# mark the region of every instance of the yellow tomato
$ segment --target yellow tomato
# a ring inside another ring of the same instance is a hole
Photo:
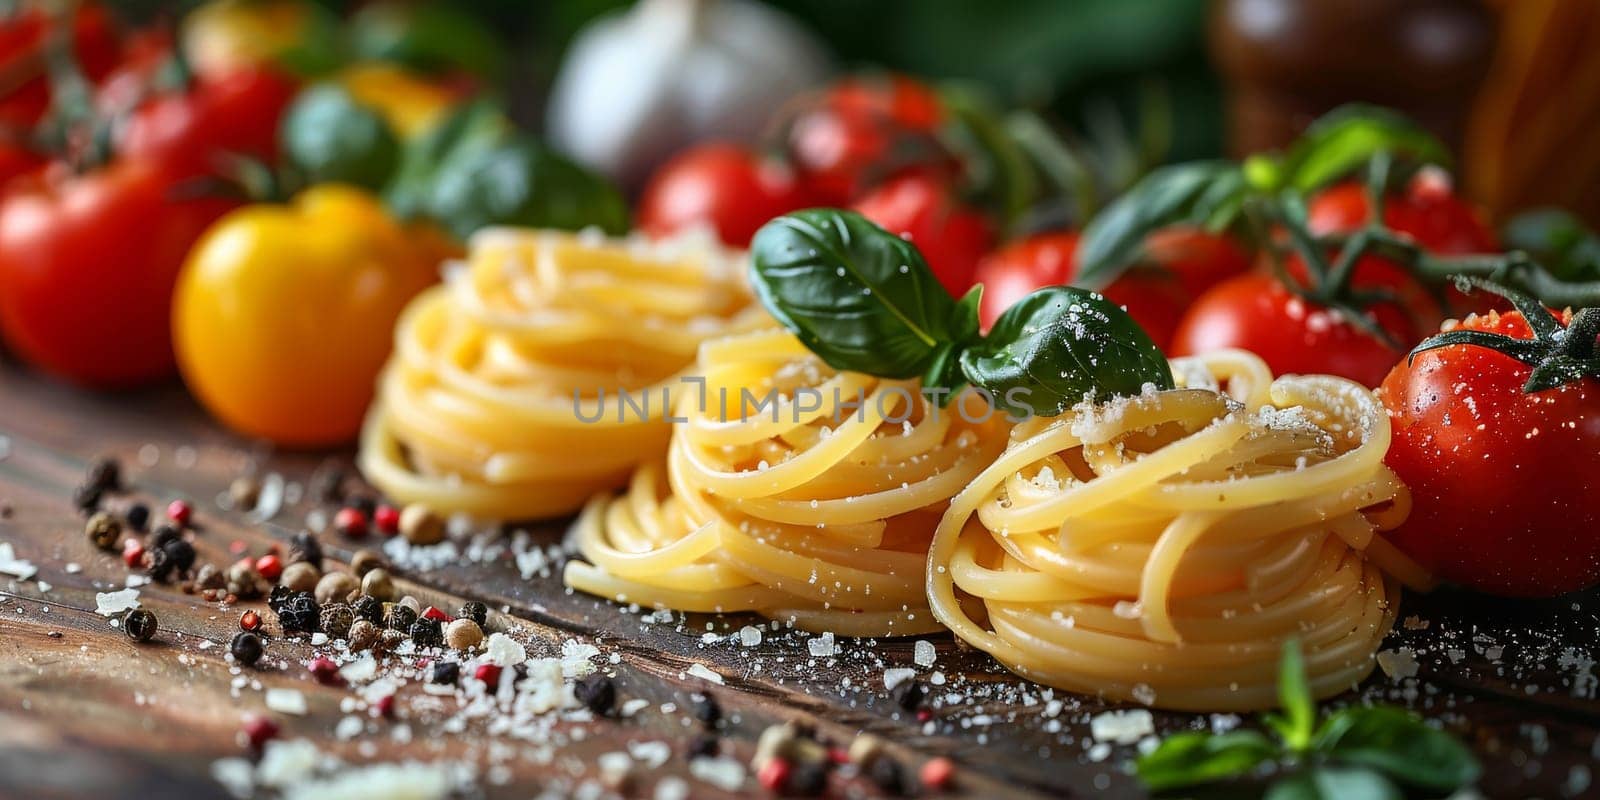
[[[377,111],[401,138],[414,138],[440,119],[461,98],[458,90],[431,80],[396,64],[383,62],[366,62],[351,65],[340,72],[338,81],[360,104]]]
[[[270,61],[309,38],[313,29],[327,22],[318,16],[326,13],[302,0],[217,0],[196,8],[182,22],[182,40],[184,51],[197,72],[204,74],[220,74]]]
[[[393,220],[374,196],[358,188],[325,184],[305,191],[288,205],[253,205],[234,211],[217,222],[192,249],[178,281],[173,312],[174,342],[183,378],[203,405],[218,419],[241,433],[295,446],[329,445],[351,440],[358,431],[379,372],[390,351],[395,320],[411,298],[436,280],[445,242],[433,231],[409,228]]]

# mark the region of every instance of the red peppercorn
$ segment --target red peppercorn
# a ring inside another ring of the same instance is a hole
[[[792,767],[788,760],[780,757],[772,757],[760,769],[758,773],[758,781],[768,790],[775,793],[781,793],[786,787]]]
[[[438,621],[442,624],[446,624],[450,622],[454,621],[454,617],[433,606],[428,606],[421,615],[424,618]]]
[[[166,513],[169,519],[180,527],[188,525],[192,516],[192,507],[188,502],[180,499],[171,501],[167,507]]]
[[[501,678],[502,670],[500,666],[490,663],[482,663],[477,666],[474,671],[474,677],[488,686],[492,688],[497,687]]]
[[[122,559],[129,568],[137,568],[141,566],[143,556],[145,551],[142,543],[136,539],[131,538],[124,540],[123,545]]]
[[[399,532],[400,518],[400,511],[393,506],[385,504],[378,506],[373,515],[374,524],[380,532],[386,536],[393,536]]]
[[[916,718],[918,722],[926,722],[932,719],[933,717],[932,711],[927,709],[917,711]]]
[[[937,757],[927,761],[922,765],[919,775],[922,784],[928,789],[935,791],[941,791],[948,787],[953,776],[954,770],[954,764],[950,759],[943,757]]]
[[[317,681],[326,685],[337,685],[342,683],[339,673],[339,668],[333,661],[325,656],[318,656],[308,664],[308,670]]]
[[[374,717],[391,718],[393,714],[393,709],[395,700],[394,695],[390,694],[380,698],[370,707],[370,712]]]
[[[283,566],[281,558],[275,554],[267,554],[255,560],[254,567],[263,577],[270,581],[277,581],[282,574]]]
[[[346,507],[340,509],[335,516],[334,521],[335,528],[341,533],[351,538],[360,538],[365,537],[368,531],[367,517],[358,509],[353,507]]]
[[[259,614],[253,610],[247,610],[241,615],[240,622],[240,630],[254,632],[259,630],[261,626],[261,619]]]
[[[248,742],[249,747],[253,750],[259,751],[267,741],[276,738],[279,732],[279,725],[269,717],[252,714],[244,717],[242,729]]]
[[[837,747],[833,747],[828,750],[829,761],[837,765],[841,765],[851,763],[847,749]]]

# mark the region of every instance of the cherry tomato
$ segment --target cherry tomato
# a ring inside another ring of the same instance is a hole
[[[10,14],[0,13],[0,127],[27,129],[38,123],[48,108],[51,100],[47,64],[47,49],[55,22],[48,4],[39,2],[24,2],[22,8]],[[72,51],[79,68],[89,81],[99,81],[115,66],[119,56],[119,35],[111,17],[101,5],[94,3],[78,3],[72,9]]]
[[[1422,352],[1411,361],[1397,363],[1378,391],[1393,423],[1393,439],[1385,461],[1411,490],[1412,508],[1408,519],[1390,536],[1398,547],[1445,579],[1482,591],[1511,596],[1553,596],[1600,583],[1600,382],[1591,376],[1531,395],[1522,391],[1531,367],[1485,347],[1454,345]],[[1461,327],[1524,339],[1533,338],[1521,313],[1469,316]]]
[[[790,169],[778,162],[766,161],[738,145],[713,143],[696,146],[674,157],[658,170],[644,190],[637,213],[639,227],[652,236],[665,236],[698,224],[710,224],[727,245],[746,248],[757,229],[772,218],[808,206],[808,197]]]
[[[1403,192],[1384,198],[1384,226],[1411,238],[1426,251],[1439,255],[1465,255],[1498,252],[1499,245],[1495,236],[1474,208],[1454,194],[1447,175],[1436,171],[1424,171],[1411,181]],[[1309,204],[1307,223],[1313,235],[1322,235],[1351,232],[1367,224],[1371,215],[1365,187],[1357,183],[1342,183],[1329,188],[1318,194]],[[1486,293],[1462,294],[1452,286],[1446,286],[1447,303],[1452,313],[1486,310],[1498,304],[1499,298]]]
[[[174,279],[188,249],[206,227],[232,205],[220,199],[176,197],[173,178],[146,162],[122,161],[80,176],[70,175],[63,165],[52,165],[40,174],[15,180],[0,203],[0,333],[18,356],[46,371],[81,384],[100,387],[125,386],[164,376],[174,368],[168,321]]]
[[[993,225],[984,215],[963,205],[946,182],[927,174],[913,173],[892,180],[862,198],[853,208],[881,227],[906,239],[916,246],[943,286],[954,296],[962,296],[973,284],[978,261],[992,248],[995,238]]]
[[[269,162],[276,156],[279,120],[295,93],[295,83],[287,77],[268,68],[246,68],[216,77],[200,78],[184,92],[158,96],[137,108],[118,137],[118,153],[125,158],[156,161],[175,173],[190,176],[215,173],[223,163],[218,158],[226,154],[242,155]]]
[[[1056,232],[1037,235],[1014,242],[984,258],[977,269],[977,282],[985,286],[980,308],[980,325],[987,331],[1004,311],[1028,294],[1041,287],[1072,283],[1076,276],[1075,254],[1079,239],[1075,232]],[[1177,277],[1170,273],[1144,267],[1136,267],[1122,275],[1102,292],[1111,301],[1123,307],[1160,347],[1167,348],[1189,297]]]
[[[1252,264],[1251,254],[1230,237],[1209,233],[1195,228],[1176,226],[1157,231],[1146,238],[1143,244],[1142,264],[1168,271],[1175,275],[1190,298],[1194,298],[1221,281],[1249,271]]]
[[[1426,333],[1435,330],[1445,317],[1444,311],[1435,295],[1431,292],[1403,266],[1387,259],[1372,255],[1362,255],[1356,262],[1347,284],[1354,290],[1374,290],[1389,293],[1395,296],[1397,302],[1380,304],[1401,310],[1411,325],[1393,330],[1408,332],[1399,341],[1408,347],[1420,341]],[[1285,260],[1285,271],[1302,286],[1311,286],[1311,277],[1303,260],[1292,256]]]
[[[1271,275],[1245,274],[1225,281],[1204,293],[1186,313],[1173,338],[1172,354],[1190,355],[1228,348],[1241,348],[1257,353],[1276,373],[1309,373],[1338,375],[1374,387],[1407,350],[1394,348],[1352,324],[1341,312],[1316,305],[1289,290],[1281,281]],[[1419,341],[1418,328],[1407,313],[1392,303],[1379,303],[1367,310],[1368,317],[1400,343]]]
[[[954,161],[935,136],[945,117],[942,103],[932,89],[904,76],[870,76],[843,79],[820,93],[804,100],[786,127],[786,147],[790,159],[814,195],[825,204],[843,206],[882,181],[909,169],[953,171]]]
[[[4,138],[0,136],[0,190],[13,179],[36,170],[43,166],[46,162],[44,157],[21,145],[6,142]]]

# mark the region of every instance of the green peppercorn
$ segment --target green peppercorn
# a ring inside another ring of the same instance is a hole
[[[154,613],[144,609],[134,609],[124,616],[122,623],[125,634],[131,639],[137,642],[149,642],[154,636],[158,627],[158,622]]]
[[[122,530],[121,524],[110,513],[99,511],[91,515],[85,526],[86,533],[91,541],[97,548],[110,551],[114,549],[120,537]]]

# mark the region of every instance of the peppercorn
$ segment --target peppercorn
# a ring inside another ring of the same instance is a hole
[[[396,649],[406,642],[410,640],[407,632],[398,630],[385,629],[381,632],[379,641],[377,646],[386,651],[392,651]]]
[[[374,623],[365,619],[357,619],[350,627],[347,634],[348,644],[351,651],[364,651],[372,648],[378,643],[381,637],[381,631]]]
[[[373,716],[381,718],[387,718],[392,717],[395,698],[394,694],[388,694],[379,698],[371,707],[371,712]]]
[[[194,579],[194,584],[197,589],[204,590],[215,590],[224,588],[226,584],[226,579],[222,572],[213,564],[208,562],[199,566]]]
[[[277,723],[268,717],[257,715],[249,715],[244,718],[242,730],[249,748],[254,751],[260,751],[266,742],[276,738],[279,733],[279,727]]]
[[[322,632],[335,639],[342,639],[347,637],[349,631],[355,620],[354,612],[350,606],[344,603],[335,602],[322,606],[319,616],[319,622]]]
[[[234,479],[229,485],[229,495],[233,508],[242,511],[248,511],[254,508],[259,498],[261,484],[254,476],[243,475]]]
[[[158,622],[154,613],[144,609],[134,609],[126,614],[122,622],[125,634],[131,639],[137,642],[148,642],[153,638],[157,630]]]
[[[899,707],[907,711],[915,711],[921,706],[927,694],[926,689],[920,681],[908,680],[900,683],[891,690],[891,697]]]
[[[603,716],[611,712],[616,700],[616,690],[613,680],[603,673],[595,672],[574,683],[575,698],[596,715]]]
[[[87,485],[81,485],[73,489],[72,498],[72,505],[82,513],[89,514],[99,509],[104,492]]]
[[[457,650],[470,650],[478,646],[483,640],[483,632],[476,623],[469,619],[458,619],[449,623],[445,630],[445,641],[450,648]]]
[[[429,680],[433,684],[454,685],[459,681],[460,666],[458,662],[452,661],[440,661],[433,664]]]
[[[247,610],[240,616],[240,627],[242,631],[254,632],[259,630],[261,626],[261,618],[257,611],[251,610]]]
[[[421,617],[438,621],[442,625],[451,622],[454,618],[435,606],[430,605],[420,613]]]
[[[150,516],[149,507],[142,503],[136,503],[127,509],[125,517],[128,525],[133,531],[142,532],[146,531]]]
[[[935,757],[923,763],[919,771],[920,781],[925,788],[935,791],[942,791],[949,786],[954,774],[954,764],[950,759],[943,757]]]
[[[192,506],[186,501],[177,499],[170,502],[166,509],[167,516],[171,521],[182,527],[188,525],[192,517]]]
[[[347,506],[337,512],[334,519],[334,527],[342,534],[351,538],[363,538],[367,535],[368,517],[356,508]]]
[[[333,572],[325,575],[316,583],[315,592],[318,603],[344,602],[352,595],[359,591],[359,583],[351,574],[340,572]]]
[[[145,560],[146,564],[146,571],[150,578],[156,582],[165,583],[170,580],[175,564],[172,557],[165,548],[155,548],[147,551]]]
[[[373,521],[376,528],[385,536],[393,536],[399,532],[400,511],[391,505],[383,504],[377,507],[373,513]]]
[[[288,560],[290,564],[297,563],[308,563],[320,571],[324,555],[319,540],[310,531],[299,531],[293,536],[288,552]]]
[[[803,762],[794,766],[786,785],[787,794],[804,797],[814,797],[822,794],[826,788],[828,773],[827,766],[822,763]]]
[[[370,518],[375,512],[377,506],[377,502],[374,498],[364,495],[358,495],[349,499],[346,505],[353,508],[366,518]]]
[[[881,756],[884,748],[884,742],[880,737],[870,734],[862,733],[857,736],[851,744],[847,752],[847,760],[859,767],[865,767]]]
[[[181,574],[192,568],[196,559],[196,551],[192,544],[186,540],[179,538],[165,544],[162,548],[166,553],[172,563],[174,570]]]
[[[903,794],[906,788],[902,770],[893,758],[881,757],[874,760],[867,769],[868,778],[887,794],[894,796]]]
[[[474,670],[473,677],[491,689],[497,688],[503,671],[499,665],[487,662],[478,664]]]
[[[122,532],[121,525],[110,513],[99,511],[91,515],[85,526],[85,531],[91,542],[98,548],[104,550],[111,550],[115,547]]]
[[[720,741],[715,735],[707,734],[699,734],[691,739],[688,748],[688,754],[691,759],[699,757],[715,757],[720,749]]]
[[[287,600],[295,595],[298,592],[282,585],[278,585],[273,587],[267,601],[268,608],[275,613],[279,613],[283,605]]]
[[[361,595],[351,605],[357,619],[365,620],[375,625],[382,625],[384,611],[382,602],[375,597],[368,595]]]
[[[120,464],[115,458],[107,457],[102,457],[91,463],[87,470],[84,485],[93,487],[103,492],[114,492],[123,489]]]
[[[484,603],[476,601],[468,601],[463,604],[456,617],[473,620],[480,628],[486,628],[488,609]]]
[[[316,681],[325,685],[339,685],[343,683],[337,664],[327,657],[319,655],[306,665],[308,671]]]
[[[713,727],[721,717],[721,712],[719,704],[709,693],[696,693],[691,696],[691,707],[693,716],[708,727]]]
[[[250,561],[246,559],[232,565],[228,568],[226,576],[226,586],[227,592],[239,598],[249,599],[261,596],[273,588]]]
[[[278,555],[270,553],[257,558],[254,563],[254,567],[259,574],[268,581],[277,581],[281,576],[284,568],[281,559]]]
[[[424,618],[418,618],[410,627],[408,633],[413,642],[420,647],[439,647],[443,642],[442,625],[436,620]]]
[[[388,628],[408,634],[412,626],[418,619],[417,613],[406,605],[396,603],[389,606],[386,620]]]
[[[239,631],[234,635],[230,643],[229,650],[235,660],[245,666],[254,666],[259,660],[263,654],[264,649],[261,637],[251,629]]]
[[[443,541],[445,531],[444,521],[430,509],[423,505],[414,503],[405,507],[400,515],[400,531],[405,540],[414,545],[431,545]]]
[[[393,582],[387,570],[380,568],[369,570],[361,579],[361,593],[383,601],[388,601],[394,598],[395,590]]]
[[[308,634],[316,632],[320,623],[320,605],[312,594],[305,592],[295,594],[283,603],[278,613],[280,627],[287,633],[304,633]]]
[[[383,567],[385,563],[381,556],[368,549],[359,549],[353,553],[350,562],[350,572],[358,578],[363,577],[370,572]]]
[[[152,550],[161,549],[168,543],[180,539],[182,534],[175,527],[162,523],[155,528],[147,543],[147,547]]]
[[[279,584],[294,591],[314,591],[322,577],[320,571],[308,561],[301,561],[290,564],[282,570],[279,580]]]
[[[787,784],[792,768],[791,764],[784,758],[771,758],[760,767],[757,774],[758,782],[769,791],[776,794],[783,792]]]

